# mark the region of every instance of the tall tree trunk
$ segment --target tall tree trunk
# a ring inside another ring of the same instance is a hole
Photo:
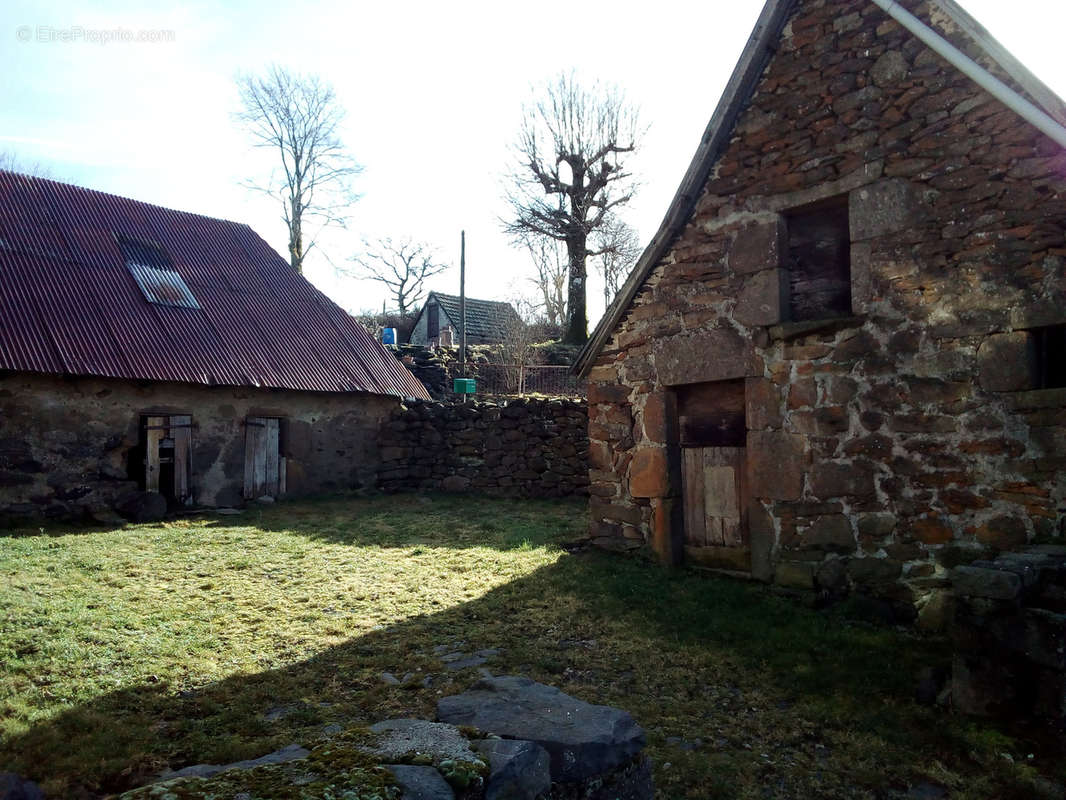
[[[562,342],[569,344],[584,344],[588,339],[588,329],[586,305],[586,261],[587,255],[586,236],[583,232],[578,235],[574,235],[566,241],[569,265],[567,318],[567,327]]]

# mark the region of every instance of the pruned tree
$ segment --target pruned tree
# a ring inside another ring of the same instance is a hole
[[[264,75],[239,75],[237,83],[242,109],[233,116],[251,136],[254,146],[274,150],[278,163],[266,180],[247,180],[244,185],[278,200],[283,208],[282,217],[287,227],[290,264],[298,272],[302,272],[306,255],[315,247],[317,234],[326,226],[346,224],[349,206],[357,199],[350,182],[362,169],[350,156],[340,137],[340,128],[345,115],[331,86],[318,76],[297,74],[275,65]],[[307,230],[312,224],[319,226],[314,232]]]
[[[568,261],[565,250],[558,240],[528,235],[523,238],[523,243],[529,253],[534,266],[534,276],[529,279],[535,286],[539,301],[534,307],[542,312],[545,324],[555,327],[561,327],[566,323]]]
[[[563,243],[567,253],[567,324],[563,342],[581,344],[589,338],[586,302],[586,257],[599,254],[595,246],[590,247],[590,235],[605,223],[612,211],[630,201],[636,188],[631,174],[623,167],[623,157],[637,149],[639,142],[638,114],[617,87],[594,84],[584,87],[572,73],[563,73],[543,87],[535,101],[527,106],[517,146],[518,167],[508,179],[508,198],[514,217],[503,221],[505,230],[518,240],[531,236]]]
[[[438,260],[435,252],[429,245],[406,238],[394,240],[390,237],[382,237],[372,243],[364,239],[364,252],[348,259],[354,266],[346,272],[354,277],[377,281],[386,285],[401,316],[409,315],[411,308],[420,302],[425,292],[424,282],[429,278],[446,270],[449,265]]]
[[[629,273],[642,252],[636,231],[622,220],[612,216],[597,230],[594,247],[599,252],[595,259],[595,265],[604,280],[604,295],[605,307],[609,306],[617,293],[620,283]]]

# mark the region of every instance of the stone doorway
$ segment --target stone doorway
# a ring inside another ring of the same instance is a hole
[[[684,516],[684,555],[688,563],[750,574],[751,558],[746,516],[746,430],[744,381],[740,379],[688,385],[676,388]]]

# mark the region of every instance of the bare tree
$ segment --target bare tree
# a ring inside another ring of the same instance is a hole
[[[517,146],[519,167],[508,179],[510,186],[507,198],[515,215],[504,223],[505,230],[518,239],[531,235],[564,243],[568,259],[567,325],[563,340],[568,343],[584,343],[588,337],[586,301],[586,258],[599,252],[589,248],[589,235],[604,223],[611,211],[631,200],[635,187],[631,174],[624,169],[621,157],[636,150],[639,137],[637,113],[617,88],[595,84],[585,88],[572,73],[563,73],[545,86],[537,100],[527,107]]]
[[[435,253],[429,245],[406,238],[394,240],[390,237],[383,237],[372,243],[364,240],[364,253],[349,259],[354,266],[348,273],[359,278],[379,281],[387,286],[401,316],[406,316],[411,308],[419,303],[423,296],[425,279],[444,271],[449,265],[438,261]]]
[[[0,170],[14,172],[26,175],[48,179],[55,179],[52,169],[42,161],[31,162],[19,157],[15,152],[8,150],[0,151]]]
[[[266,181],[247,181],[246,185],[281,202],[289,239],[288,247],[291,267],[302,273],[305,258],[315,245],[315,237],[322,228],[331,225],[345,226],[349,207],[356,198],[350,182],[361,170],[348,153],[338,134],[345,114],[330,85],[317,76],[297,74],[275,65],[263,76],[239,75],[237,81],[242,109],[233,116],[247,130],[256,146],[275,150],[280,164]],[[320,227],[313,233],[308,233],[309,223]]]
[[[537,304],[516,293],[510,302],[517,314],[501,320],[501,340],[495,348],[498,354],[499,360],[505,371],[505,387],[508,392],[520,395],[525,394],[526,368],[532,360],[533,345],[536,341],[536,325],[530,324],[536,317]]]
[[[543,313],[545,323],[554,327],[562,327],[566,321],[566,310],[567,302],[566,291],[568,264],[565,251],[556,239],[528,236],[523,237],[523,242],[529,253],[534,265],[535,274],[530,280],[534,285],[540,301],[534,306]]]
[[[612,215],[596,233],[595,247],[598,251],[595,262],[598,271],[604,279],[604,295],[605,307],[609,306],[617,293],[620,283],[629,273],[642,252],[636,231],[626,223]]]

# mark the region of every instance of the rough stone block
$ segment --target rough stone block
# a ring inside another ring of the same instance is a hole
[[[601,403],[624,403],[628,402],[631,387],[619,384],[593,383],[589,383],[587,391],[588,401],[590,404]]]
[[[654,499],[652,504],[651,537],[651,544],[661,563],[670,566],[679,565],[683,558],[683,506],[680,500],[672,498]]]
[[[670,386],[757,376],[762,374],[762,361],[756,354],[752,343],[730,329],[715,329],[687,337],[675,336],[656,340],[653,346],[654,358],[660,381],[665,385]]]
[[[739,230],[733,242],[728,255],[728,264],[733,273],[744,274],[783,267],[784,255],[787,251],[787,233],[783,218],[777,215],[772,220],[749,225]]]
[[[814,565],[807,563],[781,561],[776,566],[774,574],[774,583],[787,588],[814,589]]]
[[[977,597],[998,600],[1013,600],[1019,596],[1022,586],[1021,578],[1016,574],[1008,571],[974,566],[958,566],[951,571],[951,579],[956,595],[960,596]]]
[[[771,380],[764,378],[747,378],[745,384],[746,420],[748,428],[752,430],[779,429],[782,424],[781,394],[779,389]]]
[[[978,349],[977,357],[979,383],[986,391],[1004,392],[1025,391],[1033,388],[1036,353],[1032,335],[1026,331],[989,335]]]
[[[648,441],[661,444],[665,444],[670,441],[672,428],[676,423],[676,401],[672,393],[666,392],[656,392],[648,395],[641,416],[644,436]]]
[[[747,326],[765,326],[774,325],[782,321],[782,308],[787,307],[787,283],[784,271],[779,269],[773,269],[754,273],[745,280],[737,299],[733,314],[735,320]]]
[[[1000,550],[1009,550],[1025,544],[1027,539],[1027,532],[1025,524],[1018,518],[1002,515],[994,518],[978,526],[975,531],[977,541],[984,545]]]
[[[628,506],[604,502],[596,498],[590,498],[590,512],[593,520],[606,520],[610,522],[623,523],[634,525],[640,525],[642,518],[641,508],[634,506]]]
[[[751,559],[751,574],[753,578],[768,582],[773,580],[774,573],[773,558],[775,546],[775,531],[773,521],[768,512],[760,502],[752,499],[749,503],[748,518],[750,555]]]
[[[898,232],[916,225],[921,222],[923,207],[922,194],[920,188],[901,178],[887,178],[855,190],[849,194],[849,222],[852,241],[857,242]]]
[[[841,554],[846,554],[854,552],[856,547],[856,540],[849,521],[844,515],[840,514],[819,516],[803,534],[802,539],[802,545],[804,549],[810,549]]]
[[[902,571],[902,563],[893,559],[867,557],[853,559],[848,563],[847,574],[854,583],[862,585],[872,585],[890,583],[898,579]]]
[[[930,516],[914,520],[910,526],[912,535],[921,542],[928,545],[938,545],[950,542],[954,539],[954,531],[951,525],[944,520],[936,516]]]
[[[869,496],[874,494],[873,473],[869,468],[859,464],[849,464],[827,461],[821,461],[812,465],[810,473],[810,488],[815,497],[822,499],[846,496]]]
[[[626,764],[644,749],[645,734],[628,713],[611,707],[590,704],[565,694],[559,690],[519,676],[501,676],[482,680],[466,693],[440,699],[437,708],[438,719],[451,724],[472,726],[507,738],[536,742],[549,753],[552,780],[556,782],[575,782],[610,773]]]
[[[802,496],[804,475],[807,468],[806,436],[773,431],[749,431],[747,438],[747,452],[749,488],[752,497],[779,500],[797,500]]]
[[[631,497],[638,498],[666,497],[671,495],[671,485],[666,448],[662,447],[641,447],[634,451],[630,469],[629,489]]]

